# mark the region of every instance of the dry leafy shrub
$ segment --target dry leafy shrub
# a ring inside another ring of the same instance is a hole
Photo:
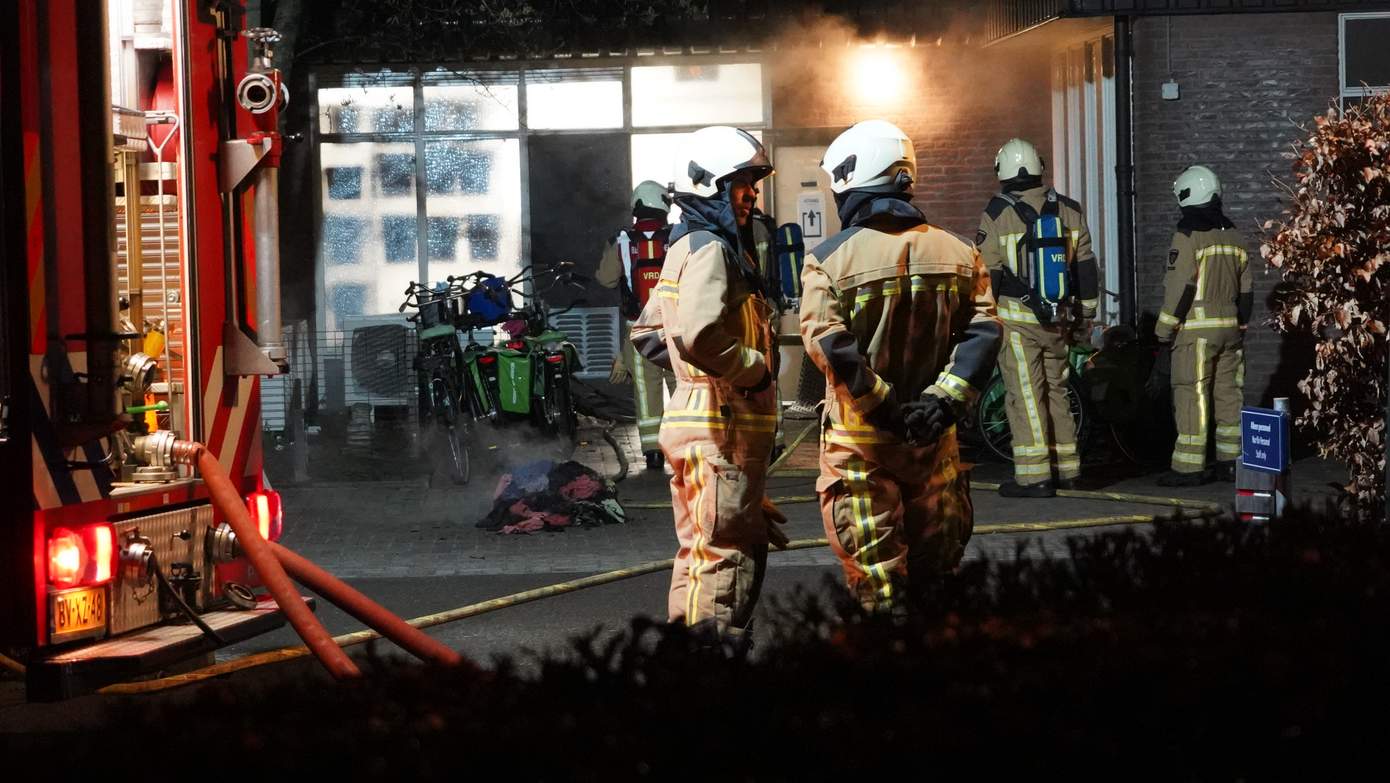
[[[1283,218],[1265,223],[1268,241],[1260,248],[1265,259],[1283,275],[1284,284],[1276,295],[1270,324],[1279,332],[1310,334],[1317,340],[1314,367],[1299,385],[1309,404],[1296,423],[1313,438],[1323,456],[1339,460],[1349,467],[1348,496],[1364,515],[1381,510],[1385,494],[1385,439],[1387,324],[1390,319],[1390,95],[1379,95],[1341,112],[1331,109],[1287,157],[1293,158],[1294,185],[1281,184],[1292,201]]]

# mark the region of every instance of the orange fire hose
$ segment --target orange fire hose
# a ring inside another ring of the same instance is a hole
[[[449,665],[460,665],[464,660],[459,653],[426,634],[305,558],[275,542],[269,542],[269,548],[290,577],[321,596],[423,661]]]
[[[241,549],[299,636],[334,678],[339,680],[361,676],[360,670],[337,644],[305,603],[269,545],[261,536],[257,525],[253,523],[241,497],[216,458],[203,445],[184,441],[176,444],[176,460],[196,463],[213,503],[226,517],[236,536]]]

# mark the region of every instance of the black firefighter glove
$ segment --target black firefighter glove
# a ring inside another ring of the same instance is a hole
[[[950,403],[944,398],[928,394],[918,400],[902,406],[905,439],[909,445],[916,447],[928,446],[936,442],[957,420],[956,412]]]

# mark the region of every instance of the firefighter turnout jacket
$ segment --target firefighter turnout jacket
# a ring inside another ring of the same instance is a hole
[[[1006,407],[1012,440],[1016,484],[1029,486],[1051,480],[1054,473],[1061,479],[1075,478],[1080,472],[1075,426],[1066,392],[1069,373],[1066,323],[1044,323],[1028,301],[1037,295],[1031,289],[1025,237],[1031,229],[1014,205],[1019,202],[1034,213],[1055,212],[1065,230],[1066,250],[1071,271],[1070,284],[1081,318],[1094,317],[1098,306],[1098,275],[1097,264],[1080,204],[1041,185],[993,197],[982,216],[975,242],[995,284],[999,313],[1006,330],[998,359],[1006,390]]]
[[[908,445],[896,408],[930,394],[948,401],[962,415],[991,377],[1002,332],[988,274],[973,246],[955,235],[929,224],[919,211],[897,195],[853,193],[841,210],[845,228],[808,254],[802,274],[800,329],[807,354],[828,378],[818,489],[824,525],[851,587],[867,608],[892,609],[909,583],[956,567],[974,525],[967,476],[961,469],[954,426],[932,445]]]
[[[776,424],[777,405],[771,380],[777,371],[771,307],[753,257],[741,252],[732,210],[726,200],[677,196],[685,217],[675,230],[654,296],[632,329],[631,342],[644,357],[675,372],[676,388],[661,421],[659,444],[673,470],[671,490],[679,545],[667,605],[671,621],[693,625],[710,621],[721,631],[736,634],[749,626],[766,565],[768,530],[762,504],[766,472]]]
[[[1160,342],[1172,342],[1171,373],[1174,412],[1178,433],[1170,468],[1178,473],[1193,473],[1205,470],[1208,444],[1214,417],[1217,461],[1233,461],[1241,454],[1240,429],[1244,369],[1242,328],[1249,320],[1253,305],[1252,278],[1243,238],[1218,210],[1187,209],[1172,239],[1164,282],[1164,299],[1155,333]]]

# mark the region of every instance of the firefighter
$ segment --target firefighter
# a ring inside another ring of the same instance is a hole
[[[674,200],[684,215],[674,229],[655,295],[632,330],[632,342],[646,358],[673,367],[678,382],[660,426],[660,446],[673,470],[671,489],[678,545],[668,599],[670,620],[709,629],[746,641],[764,572],[769,541],[784,545],[785,537],[774,524],[785,521],[764,498],[765,476],[776,423],[776,350],[771,321],[773,312],[753,255],[750,219],[759,181],[774,171],[763,146],[745,130],[715,125],[692,133],[678,167],[686,175]]]
[[[807,354],[828,379],[818,490],[824,525],[853,591],[870,611],[891,611],[904,606],[903,592],[957,566],[974,525],[967,475],[961,468],[955,427],[992,375],[1002,334],[988,274],[975,248],[967,241],[933,225],[910,203],[916,166],[913,142],[896,127],[880,119],[851,126],[828,147],[821,165],[828,172],[843,230],[808,253],[803,270],[800,330]]]
[[[1235,460],[1241,453],[1240,414],[1243,398],[1243,336],[1253,308],[1252,280],[1243,239],[1222,211],[1220,180],[1211,169],[1197,164],[1185,170],[1175,181],[1174,190],[1182,215],[1172,239],[1164,282],[1164,300],[1156,328],[1157,339],[1171,350],[1171,382],[1178,435],[1169,472],[1158,479],[1162,486],[1194,486],[1216,478],[1235,480]],[[1210,471],[1206,464],[1208,442],[1214,417],[1217,464]]]
[[[996,155],[995,168],[1002,192],[990,200],[982,216],[975,242],[991,275],[1005,334],[998,358],[1006,390],[1006,407],[1011,433],[1015,477],[1001,486],[998,493],[1007,497],[1052,497],[1057,488],[1072,489],[1081,471],[1075,428],[1067,396],[1068,348],[1072,333],[1086,332],[1098,306],[1098,271],[1081,205],[1042,184],[1043,162],[1030,142],[1015,138],[1004,144]]]
[[[621,289],[620,313],[628,324],[636,320],[656,286],[667,249],[670,227],[668,223],[669,198],[663,186],[648,179],[639,184],[632,193],[632,225],[619,231],[610,240],[595,277],[602,286]],[[660,469],[663,463],[658,438],[663,406],[664,392],[674,385],[674,376],[636,354],[629,341],[624,340],[623,351],[614,361],[609,380],[615,384],[624,382],[630,376],[634,384],[635,407],[640,443],[648,470]]]

